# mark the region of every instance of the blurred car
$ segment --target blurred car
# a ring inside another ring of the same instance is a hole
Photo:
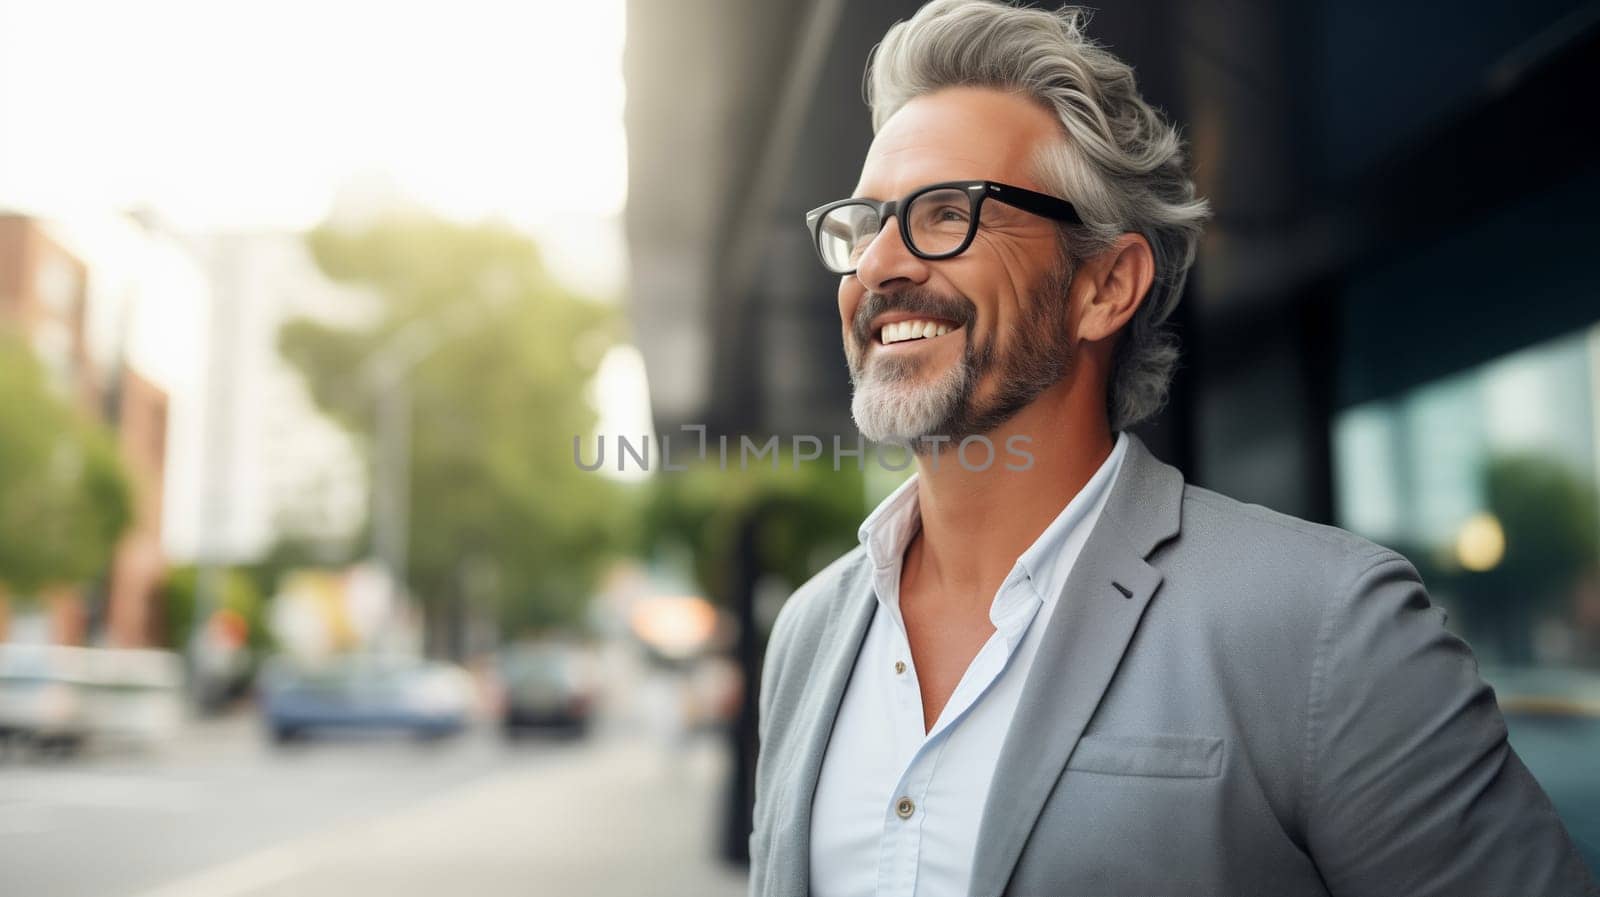
[[[509,737],[541,729],[581,735],[590,728],[596,701],[596,692],[587,657],[580,647],[564,643],[531,643],[508,646],[496,657],[495,674],[502,729]]]
[[[174,653],[159,650],[90,648],[42,644],[0,644],[0,734],[25,740],[39,747],[72,750],[91,738],[149,746],[170,740],[176,735],[184,714],[182,660]]]
[[[268,664],[261,681],[261,706],[265,724],[275,742],[288,742],[319,731],[391,731],[432,738],[450,735],[465,729],[470,720],[473,702],[471,681],[466,671],[452,664],[414,658],[379,655],[350,655],[309,666],[278,657]]]
[[[212,613],[206,625],[195,628],[188,641],[192,693],[204,711],[213,713],[224,709],[229,702],[248,693],[256,673],[257,656],[248,644],[248,623],[240,614],[227,608],[220,608]]]
[[[84,693],[91,736],[98,740],[111,740],[148,747],[160,745],[176,738],[186,714],[183,659],[174,652],[149,649],[87,649],[87,679]]]
[[[74,748],[89,734],[88,711],[81,684],[85,678],[86,663],[80,649],[53,645],[10,644],[0,646],[0,735],[46,747]]]

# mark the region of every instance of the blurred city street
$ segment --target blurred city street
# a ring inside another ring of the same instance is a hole
[[[622,721],[606,724],[587,739],[525,737],[511,743],[481,726],[448,741],[330,738],[276,748],[263,736],[254,713],[235,712],[221,719],[191,723],[184,737],[157,755],[87,755],[70,761],[16,756],[0,767],[0,855],[9,893],[157,897],[241,897],[245,895],[630,894],[730,896],[744,893],[744,873],[719,864],[713,854],[725,783],[725,739],[707,735],[673,748]]]
[[[1059,307],[1051,290],[983,275],[1012,217],[1054,227],[1069,298],[1116,234],[1152,241],[1145,201],[1109,202],[1124,166],[1050,147],[1049,216],[978,190],[936,254],[902,214],[948,177],[1005,179],[990,163],[863,167],[882,123],[869,108],[875,43],[929,0],[817,3],[698,2],[229,4],[0,1],[0,421],[0,897],[256,897],[260,895],[744,895],[764,652],[786,601],[862,540],[862,522],[925,464],[970,463],[966,438],[917,455],[857,424],[871,302],[840,326],[856,286],[898,302],[858,266],[872,239],[897,233],[928,294],[957,289],[973,311],[955,393],[926,392],[952,409],[978,401],[1033,333],[1026,311]],[[1147,297],[1127,330],[1177,364],[1143,365],[1121,334],[1104,364],[1073,348],[1021,397],[1106,389],[1110,418],[1193,485],[1269,511],[1339,528],[1404,555],[1496,691],[1511,741],[1600,875],[1600,266],[1592,265],[1600,166],[1582,114],[1600,70],[1600,4],[1486,2],[1449,17],[1422,3],[1111,4],[1093,11],[1090,35],[1137,71],[1138,91],[1187,147],[1147,173],[1183,168],[1212,213],[1202,237],[1156,238]],[[1032,441],[1040,459],[1076,468],[1081,430],[1049,426]],[[970,409],[994,436],[1033,417]],[[1123,413],[1135,392],[1152,416]]]

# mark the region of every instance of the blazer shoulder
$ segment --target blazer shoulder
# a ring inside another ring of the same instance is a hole
[[[796,641],[814,641],[819,639],[827,623],[837,617],[838,610],[846,598],[846,585],[860,565],[868,563],[864,547],[858,545],[831,563],[799,587],[783,605],[774,622],[769,642],[770,650],[781,650]]]
[[[1257,552],[1286,552],[1296,557],[1369,566],[1371,562],[1397,555],[1393,550],[1337,526],[1312,522],[1256,504],[1248,503],[1193,484],[1184,484],[1182,533],[1186,537],[1215,535]]]
[[[1285,600],[1302,609],[1321,608],[1327,601],[1347,598],[1362,576],[1378,565],[1396,561],[1409,564],[1400,553],[1339,527],[1316,523],[1187,484],[1184,489],[1181,534],[1172,546],[1171,564],[1200,574],[1220,590],[1251,596],[1251,602]]]

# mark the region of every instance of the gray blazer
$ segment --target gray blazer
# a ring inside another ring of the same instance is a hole
[[[1038,897],[1076,895],[1450,895],[1575,895],[1600,893],[1547,797],[1507,742],[1503,718],[1466,645],[1446,631],[1413,566],[1400,555],[1341,530],[1309,523],[1197,488],[1132,437],[1127,457],[1050,620],[1025,683],[981,819],[970,894]],[[865,553],[858,547],[808,582],[786,603],[773,629],[760,686],[760,737],[749,892],[756,897],[807,895],[811,806],[827,742],[875,603]]]

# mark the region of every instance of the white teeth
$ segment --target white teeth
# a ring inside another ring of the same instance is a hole
[[[884,325],[880,332],[880,340],[886,344],[915,339],[941,336],[955,329],[949,325],[935,321],[919,319],[919,320],[900,321]]]

